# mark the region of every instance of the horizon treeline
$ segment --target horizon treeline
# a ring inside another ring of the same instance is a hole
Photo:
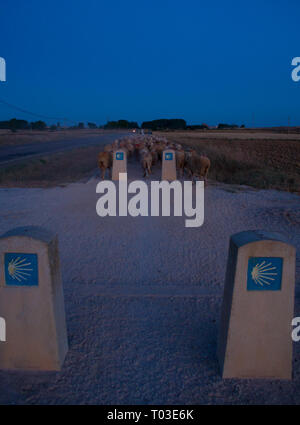
[[[0,129],[9,129],[13,131],[19,130],[30,129],[44,130],[47,126],[45,122],[40,120],[32,122],[29,122],[25,120],[15,118],[5,121],[0,121]]]
[[[109,121],[104,125],[98,125],[91,122],[87,122],[87,127],[90,129],[95,129],[99,128],[104,129],[138,129],[140,128],[154,131],[175,130],[197,130],[213,128],[222,129],[244,128],[246,125],[241,125],[221,123],[218,126],[210,127],[206,124],[196,125],[188,125],[184,119],[160,119],[142,122],[141,126],[136,122],[122,119],[115,121]],[[41,120],[31,122],[21,119],[14,118],[6,121],[0,121],[0,129],[9,129],[13,131],[29,129],[34,130],[42,130],[49,129],[54,131],[60,129],[61,127],[60,123],[53,124],[49,126],[43,121]],[[78,124],[67,127],[71,129],[85,129],[85,122],[79,122]]]

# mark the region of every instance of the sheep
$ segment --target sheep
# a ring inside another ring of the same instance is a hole
[[[107,168],[111,171],[112,166],[113,152],[121,148],[125,151],[128,157],[129,157],[135,154],[142,166],[144,173],[144,177],[149,176],[152,172],[152,166],[156,164],[158,161],[162,161],[162,152],[168,148],[175,150],[176,164],[180,177],[183,178],[185,169],[194,182],[195,178],[198,177],[203,178],[205,182],[210,168],[210,160],[206,156],[197,154],[195,150],[189,149],[184,151],[181,144],[170,142],[165,138],[154,136],[134,136],[136,137],[123,138],[115,141],[111,144],[104,145],[104,152],[99,153],[98,162],[99,167],[102,172],[102,178],[104,179]]]
[[[132,156],[135,150],[135,149],[134,145],[130,142],[128,142],[127,145],[128,155],[131,156]]]
[[[156,151],[158,155],[158,159],[161,163],[162,161],[162,153],[165,148],[164,144],[159,142],[155,147]]]
[[[112,156],[111,152],[103,151],[105,152],[100,152],[98,156],[98,165],[102,173],[102,179],[104,180],[105,175],[107,168],[110,172],[111,175],[112,161]]]
[[[175,154],[176,158],[176,166],[179,170],[179,172],[181,175],[182,178],[184,176],[185,158],[185,152],[182,150],[176,150]]]
[[[113,143],[112,145],[114,150],[117,150],[119,147],[119,141],[117,138]]]
[[[151,150],[150,151],[150,152],[152,156],[152,165],[155,165],[158,161],[158,155],[157,151],[154,146],[153,146]]]
[[[113,150],[113,146],[110,144],[108,144],[104,146],[104,152],[112,152]]]
[[[142,176],[146,177],[147,172],[149,177],[150,173],[151,175],[152,160],[152,156],[150,152],[146,149],[144,149],[140,151],[140,159],[142,167],[143,171],[144,169],[144,175]]]
[[[206,184],[207,178],[211,163],[209,159],[206,156],[198,155],[193,149],[187,157],[186,166],[190,176],[192,177],[192,181],[194,182],[194,177],[199,177],[204,179],[204,180]]]
[[[142,156],[145,151],[149,151],[148,150],[145,145],[144,143],[140,143],[137,148],[138,156],[141,159]]]

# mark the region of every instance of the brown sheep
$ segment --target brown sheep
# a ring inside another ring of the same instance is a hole
[[[185,166],[188,171],[190,176],[192,177],[192,181],[194,182],[194,177],[198,177],[203,178],[205,182],[206,182],[211,163],[209,159],[205,156],[199,155],[193,150],[188,157]]]
[[[106,152],[100,152],[98,156],[98,165],[102,173],[102,179],[104,179],[107,168],[110,172],[111,175],[112,161],[112,155],[110,152],[104,151]]]
[[[155,165],[158,161],[158,154],[155,148],[153,147],[150,151],[150,152],[152,156],[152,165]]]
[[[140,151],[141,164],[144,171],[144,176],[145,178],[148,171],[148,177],[151,173],[152,161],[152,156],[150,152],[146,149],[144,149]]]
[[[164,145],[162,143],[158,143],[155,147],[156,150],[158,155],[158,159],[161,163],[162,161],[162,153],[164,149]]]
[[[113,146],[110,144],[108,144],[104,146],[104,151],[107,152],[112,152],[113,150]]]
[[[135,150],[135,148],[133,144],[129,142],[127,144],[128,155],[130,158],[133,154]]]
[[[185,154],[183,150],[178,150],[175,152],[176,158],[176,166],[179,170],[179,172],[181,175],[182,178],[184,176],[185,158]]]
[[[112,144],[114,150],[117,150],[119,147],[119,141],[117,138]]]

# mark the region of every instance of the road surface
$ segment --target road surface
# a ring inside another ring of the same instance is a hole
[[[208,183],[205,192],[205,220],[201,228],[185,228],[184,217],[123,216],[99,217],[96,213],[96,203],[101,195],[95,193],[99,178],[92,178],[86,183],[73,183],[67,186],[43,189],[37,188],[0,188],[0,234],[18,226],[31,224],[45,227],[58,235],[68,333],[69,349],[61,372],[21,372],[0,370],[0,404],[47,404],[154,405],[222,404],[300,404],[300,342],[294,344],[294,380],[234,379],[222,380],[216,356],[218,330],[230,235],[244,230],[256,228],[283,232],[300,253],[299,199],[297,195],[281,191],[244,189],[239,191],[232,186]],[[128,164],[128,181],[142,180],[142,170],[137,160],[132,157]],[[295,317],[300,315],[300,256],[297,260]],[[148,186],[160,177],[161,167],[157,164],[153,169],[153,174],[144,181]]]
[[[13,165],[24,160],[60,152],[82,147],[99,145],[100,146],[110,143],[114,140],[132,134],[127,132],[122,133],[116,132],[117,133],[100,134],[97,138],[93,137],[89,137],[77,139],[52,141],[39,143],[37,142],[30,144],[0,147],[0,168],[9,165]]]

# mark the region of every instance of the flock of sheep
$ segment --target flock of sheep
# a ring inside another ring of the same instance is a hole
[[[152,167],[162,163],[162,156],[164,151],[170,149],[175,151],[176,161],[176,167],[180,176],[183,178],[185,173],[193,180],[198,177],[206,181],[210,166],[210,161],[208,157],[197,154],[194,149],[184,150],[180,144],[168,142],[165,138],[154,136],[139,136],[137,137],[129,137],[114,141],[113,143],[104,146],[104,151],[100,152],[98,158],[98,165],[101,171],[102,179],[106,178],[105,177],[106,170],[109,170],[111,176],[113,160],[113,153],[119,149],[121,149],[126,152],[127,158],[135,157],[140,161],[143,171],[144,178],[152,173]]]

